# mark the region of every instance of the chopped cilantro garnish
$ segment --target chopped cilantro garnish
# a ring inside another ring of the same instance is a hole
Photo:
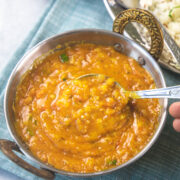
[[[65,81],[68,79],[64,78],[61,80]]]
[[[69,59],[67,55],[65,54],[61,54],[60,57],[61,62],[64,63],[68,61]]]
[[[116,165],[117,161],[115,158],[114,160],[110,161],[107,162],[107,163],[109,166]]]

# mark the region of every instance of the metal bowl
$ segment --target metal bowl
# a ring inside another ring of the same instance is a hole
[[[15,98],[16,88],[25,72],[30,69],[35,59],[36,59],[49,51],[53,49],[56,50],[57,45],[61,44],[63,48],[66,42],[73,42],[73,43],[81,41],[91,43],[113,46],[117,50],[138,61],[144,68],[148,70],[154,79],[157,87],[158,88],[166,87],[164,77],[160,68],[155,59],[146,50],[136,43],[120,34],[113,32],[103,30],[91,29],[87,29],[83,30],[79,30],[71,31],[61,34],[52,37],[43,41],[38,44],[33,48],[26,53],[19,62],[14,69],[9,79],[5,93],[4,104],[4,111],[8,128],[9,131],[15,142],[10,141],[6,140],[0,140],[0,147],[3,153],[9,157],[13,161],[17,164],[29,171],[35,174],[44,178],[50,179],[54,179],[54,173],[56,173],[73,176],[79,176],[83,177],[100,175],[108,173],[122,168],[130,164],[138,159],[146,153],[154,143],[156,141],[162,130],[166,119],[167,99],[160,99],[161,112],[159,118],[159,125],[154,135],[150,141],[143,150],[134,157],[125,163],[114,168],[98,172],[88,173],[76,173],[59,170],[49,165],[44,163],[35,157],[33,155],[30,151],[26,145],[18,135],[15,129],[14,124],[15,118],[13,110],[13,102]],[[30,165],[22,159],[17,156],[12,150],[15,150],[21,152],[26,156],[38,164],[43,169],[39,169],[34,167]],[[120,14],[114,22],[114,31],[122,31],[124,27],[122,22],[128,22],[121,19],[127,15]],[[151,51],[154,57],[158,58],[160,54],[158,48],[158,51]],[[160,30],[157,22],[153,19],[158,28],[159,36],[162,36],[161,30]],[[139,13],[147,13],[146,11],[134,10],[134,12]],[[162,46],[162,44],[158,44],[158,46]],[[150,50],[153,50],[154,45]],[[156,36],[155,39],[160,38]]]

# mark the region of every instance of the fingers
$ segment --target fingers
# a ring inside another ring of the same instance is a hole
[[[180,119],[175,119],[173,122],[173,126],[176,131],[179,132],[180,132]]]
[[[176,119],[173,121],[173,126],[176,131],[179,132],[180,132],[180,102],[176,102],[172,104],[171,105],[169,109],[169,113]]]
[[[176,118],[180,118],[180,102],[176,102],[174,103],[170,106],[169,111],[172,116]]]

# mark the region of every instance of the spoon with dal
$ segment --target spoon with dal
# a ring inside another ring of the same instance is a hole
[[[163,88],[153,89],[148,90],[132,91],[125,90],[117,81],[113,80],[114,79],[105,75],[94,73],[89,73],[91,74],[86,74],[78,77],[77,80],[85,80],[87,78],[102,78],[104,76],[105,79],[111,79],[117,86],[118,87],[122,90],[126,97],[128,97],[134,99],[154,98],[167,98],[176,99],[180,99],[180,85]]]

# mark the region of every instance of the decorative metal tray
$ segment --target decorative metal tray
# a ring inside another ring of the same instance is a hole
[[[174,72],[180,74],[180,49],[179,47],[172,38],[167,32],[163,26],[164,25],[161,25],[164,37],[164,48],[161,56],[158,62],[161,66]],[[148,30],[144,28],[141,24],[133,23],[129,23],[126,27],[124,35],[132,39],[138,43],[145,48],[148,49],[150,48],[150,41],[151,41],[149,37]],[[127,1],[119,0],[103,0],[106,7],[112,19],[114,20],[115,18],[119,13],[119,12],[124,10],[127,8],[126,3],[127,5]],[[128,1],[128,6],[132,8],[138,8],[138,0],[131,0],[133,1]]]

